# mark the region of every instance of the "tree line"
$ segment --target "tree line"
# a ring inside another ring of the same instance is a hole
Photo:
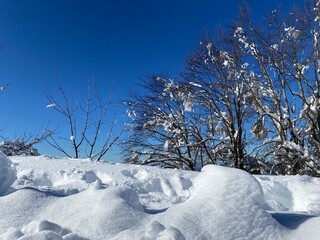
[[[89,82],[86,96],[77,105],[70,99],[59,84],[59,95],[55,96],[47,89],[46,94],[49,105],[66,120],[71,138],[60,137],[53,131],[46,131],[39,139],[47,141],[53,147],[69,157],[85,157],[100,161],[113,146],[120,144],[125,162],[191,170],[198,170],[207,164],[215,164],[242,169],[254,174],[304,174],[320,177],[320,31],[320,2],[305,1],[303,7],[293,8],[286,12],[277,9],[258,21],[253,20],[247,7],[242,6],[237,19],[224,29],[220,29],[216,34],[203,37],[194,52],[187,58],[183,71],[175,78],[167,74],[154,74],[144,79],[141,84],[144,91],[132,92],[125,101],[129,121],[122,130],[115,132],[116,118],[106,124],[106,119],[109,115],[110,99],[102,99],[94,82]],[[70,145],[71,153],[60,141],[67,141]],[[80,124],[78,110],[82,115]]]
[[[124,146],[127,162],[138,164],[148,164],[192,170],[196,170],[209,163],[233,167],[259,174],[271,173],[278,174],[306,174],[314,176],[320,176],[319,154],[320,150],[320,51],[319,46],[320,2],[306,1],[303,8],[292,8],[287,14],[277,9],[257,22],[252,20],[248,8],[242,6],[238,19],[225,29],[214,36],[207,36],[203,38],[192,55],[188,57],[185,68],[177,79],[169,76],[157,75],[148,77],[143,84],[145,94],[132,94],[127,102],[128,110],[131,120],[129,127],[130,135]]]

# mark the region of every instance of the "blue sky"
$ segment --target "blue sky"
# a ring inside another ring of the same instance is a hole
[[[214,32],[218,25],[225,25],[236,17],[241,0],[187,0],[183,1],[163,0],[112,0],[98,1],[80,0],[76,1],[64,0],[51,1],[47,0],[0,0],[0,43],[2,47],[0,51],[0,84],[9,84],[7,91],[0,96],[0,127],[6,126],[4,134],[8,136],[18,135],[26,131],[36,132],[50,122],[50,126],[54,128],[63,124],[59,116],[50,109],[46,108],[47,102],[44,92],[47,85],[55,94],[56,86],[56,81],[53,77],[53,73],[57,74],[67,93],[73,98],[77,98],[81,93],[85,93],[88,79],[93,75],[102,94],[108,94],[114,81],[113,97],[115,101],[126,97],[129,88],[137,90],[138,80],[149,74],[167,72],[174,74],[182,70],[185,58],[193,51],[205,31]],[[247,0],[253,14],[257,16],[276,7],[278,1],[263,1]],[[39,147],[42,154],[58,154],[43,143]],[[300,1],[283,0],[283,6]],[[121,113],[123,109],[119,109],[118,118],[122,118]]]

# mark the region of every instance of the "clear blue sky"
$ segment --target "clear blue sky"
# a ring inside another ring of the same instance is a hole
[[[55,91],[56,83],[52,75],[55,71],[67,93],[75,98],[86,91],[87,81],[93,74],[102,92],[108,94],[113,81],[114,85],[113,99],[117,100],[125,98],[129,88],[135,89],[140,78],[147,74],[166,72],[174,74],[181,70],[186,56],[191,53],[198,43],[201,35],[205,31],[213,32],[218,25],[224,25],[236,17],[241,0],[176,0],[107,0],[101,1],[77,0],[0,0],[0,44],[2,48],[0,52],[0,84],[10,84],[6,92],[0,96],[0,126],[6,126],[5,135],[10,136],[28,131],[36,132],[50,121],[50,126],[55,127],[62,123],[51,109],[46,108],[47,101],[43,92],[46,86]],[[276,7],[278,1],[247,0],[253,13],[257,16]],[[41,144],[39,151],[44,154],[56,154],[55,152]],[[299,1],[282,0],[284,6]]]

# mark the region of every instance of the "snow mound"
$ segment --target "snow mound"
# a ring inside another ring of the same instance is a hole
[[[15,170],[11,161],[1,152],[0,153],[0,196],[5,194],[16,179],[16,175]]]
[[[18,157],[10,157],[16,168],[16,179],[13,184],[9,184],[0,199],[0,239],[88,239],[99,240],[109,239],[113,240],[140,239],[146,240],[157,239],[185,240],[206,239],[233,240],[233,239],[254,240],[266,239],[279,240],[285,239],[292,240],[304,239],[316,240],[320,234],[319,224],[320,179],[301,176],[286,177],[264,176],[253,176],[240,170],[210,165],[203,168],[201,172],[192,172],[176,170],[165,170],[154,167],[101,163],[86,160],[68,159],[54,159],[46,157]],[[12,165],[7,158],[2,158],[7,167]]]
[[[13,227],[8,229],[6,233],[0,235],[0,239],[5,240],[41,240],[45,239],[60,240],[89,240],[86,238],[84,238],[76,234],[72,233],[69,229],[61,227],[60,225],[44,220],[42,221],[33,221],[28,224],[22,228],[22,230]]]
[[[160,223],[156,221],[153,221],[148,225],[146,230],[144,234],[143,235],[142,240],[155,240],[153,239],[162,240],[171,240],[169,239],[176,240],[184,240],[186,239],[183,235],[179,230],[175,228],[170,226],[168,227],[167,228]]]
[[[269,205],[271,210],[276,211],[283,211],[298,212],[310,214],[320,216],[320,190],[319,192],[320,179],[307,176],[257,176],[257,180],[259,181],[263,188],[266,201]]]
[[[170,208],[161,216],[159,216],[159,222],[172,226],[180,230],[189,239],[199,239],[200,236],[203,239],[283,239],[281,229],[283,228],[278,222],[273,219],[271,215],[264,210],[265,205],[262,188],[256,179],[244,171],[216,166],[211,165],[207,165],[198,176],[194,179],[194,183],[190,198],[186,201]],[[201,234],[199,237],[199,229],[201,229]]]
[[[86,160],[60,159],[52,159],[41,157],[28,158],[24,157],[13,157],[12,159],[18,161],[20,167],[17,173],[17,179],[13,187],[17,189],[21,188],[30,187],[49,192],[58,196],[67,196],[81,192],[89,188],[94,188],[101,189],[116,186],[125,186],[133,189],[138,195],[143,206],[151,212],[166,208],[173,203],[179,203],[184,201],[189,197],[192,184],[191,176],[197,175],[197,173],[191,172],[187,174],[182,174],[182,171],[176,170],[169,172],[163,171],[157,168],[137,166],[133,166],[113,165],[105,163],[96,163]]]

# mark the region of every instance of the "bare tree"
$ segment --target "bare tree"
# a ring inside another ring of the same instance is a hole
[[[88,84],[87,93],[86,97],[82,98],[80,103],[75,103],[74,101],[70,100],[60,83],[58,85],[59,95],[58,99],[52,95],[50,90],[48,88],[45,93],[49,103],[47,107],[53,108],[58,113],[65,119],[68,125],[69,133],[69,138],[64,136],[59,136],[57,139],[53,134],[47,141],[50,145],[67,156],[76,158],[85,157],[95,160],[100,161],[118,140],[123,131],[122,130],[114,136],[116,120],[116,114],[114,113],[110,122],[106,123],[111,103],[111,96],[105,101],[101,98],[97,87],[95,81],[89,81]],[[64,143],[59,140],[67,142],[69,146],[71,145],[72,152],[70,153]],[[83,119],[83,122],[78,122],[78,118]],[[110,126],[107,129],[106,125]]]

